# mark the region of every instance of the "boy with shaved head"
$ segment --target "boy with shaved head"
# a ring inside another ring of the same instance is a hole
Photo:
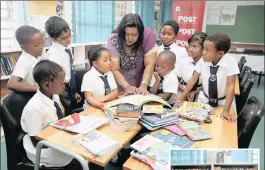
[[[164,51],[159,54],[156,62],[155,71],[150,82],[149,87],[149,92],[153,94],[155,94],[161,97],[172,105],[176,97],[178,89],[178,80],[175,75],[174,70],[176,58],[175,53],[174,53],[170,51]]]

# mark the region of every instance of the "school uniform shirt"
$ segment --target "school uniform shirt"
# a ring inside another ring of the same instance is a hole
[[[33,162],[35,162],[36,153],[36,149],[32,143],[30,136],[36,136],[36,134],[44,129],[52,122],[58,120],[56,109],[54,105],[54,100],[58,103],[61,108],[62,106],[58,95],[53,95],[52,99],[48,97],[38,90],[34,96],[32,97],[24,108],[21,118],[21,126],[23,130],[27,133],[23,139],[23,145],[25,149],[28,158]],[[71,162],[73,158],[58,151],[51,148],[43,148],[41,152],[41,157],[40,161],[41,165],[48,167],[60,167],[65,166]]]
[[[172,93],[172,94],[169,100],[168,99],[168,103],[173,104],[177,98],[178,86],[178,80],[176,76],[174,71],[173,70],[168,73],[168,74],[164,76],[164,79],[162,83],[163,87],[162,88],[164,93]],[[149,84],[149,87],[153,87],[153,84],[154,86],[156,80],[153,74],[152,77],[152,78]]]
[[[220,98],[224,96],[226,96],[226,89],[227,77],[230,76],[239,74],[239,70],[237,62],[235,58],[231,57],[227,54],[225,54],[220,60],[217,65],[219,67],[216,74],[217,78],[217,80],[218,98]],[[205,62],[202,57],[196,65],[195,71],[196,70],[200,75],[202,80],[202,84],[204,92],[209,96],[208,92],[209,86],[208,82],[210,75],[210,66],[213,66],[212,62]],[[208,98],[204,95],[203,91],[200,91],[198,98],[198,102],[207,103],[209,102]],[[225,104],[225,99],[223,100],[219,100],[218,103],[219,106],[224,106]],[[236,110],[235,100],[233,100],[231,107],[234,110]]]
[[[47,58],[52,61],[58,64],[62,67],[65,72],[65,83],[69,83],[71,78],[71,67],[70,67],[72,63],[70,63],[70,59],[69,54],[65,51],[66,47],[60,44],[53,42],[52,46],[49,49],[47,53]]]
[[[112,91],[117,88],[117,85],[112,72],[110,71],[106,73],[103,75],[100,73],[92,66],[90,70],[85,74],[82,81],[81,90],[83,92],[91,92],[95,98],[99,98],[105,96],[105,92],[104,83],[100,76],[107,76],[107,79],[110,87]],[[90,106],[85,100],[84,104],[84,108],[86,108]]]
[[[175,67],[174,71],[177,72],[177,68],[179,64],[179,60],[180,61],[185,58],[189,56],[188,55],[187,51],[185,47],[178,46],[176,43],[172,43],[169,47],[170,48],[169,51],[171,51],[175,53],[176,57]],[[157,54],[158,56],[161,52],[165,51],[165,46],[162,44],[163,45],[159,46]]]
[[[15,68],[12,74],[14,76],[15,76],[19,77],[23,79],[22,82],[27,84],[34,85],[36,84],[33,77],[33,69],[38,62],[40,60],[30,54],[24,51],[23,51],[18,60],[15,66]]]
[[[193,75],[193,73],[195,70],[196,63],[194,66],[193,62],[194,64],[194,59],[191,57],[186,57],[184,58],[180,61],[176,71],[177,73],[177,77],[181,78],[185,83],[189,83],[188,82]],[[179,99],[180,95],[181,97],[182,91],[178,89],[178,93],[177,95]],[[201,77],[200,76],[198,85],[201,85],[202,83]],[[182,86],[186,87],[185,85]]]

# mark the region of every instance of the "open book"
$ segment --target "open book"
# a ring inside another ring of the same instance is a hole
[[[80,134],[76,136],[73,140],[74,142],[79,144],[89,151],[91,153],[96,156],[103,156],[114,150],[114,149],[120,145],[118,142],[103,134],[96,130],[94,130],[89,133],[84,135]]]
[[[85,116],[78,113],[74,113],[74,114],[68,116],[55,122],[49,124],[52,126],[60,129],[65,130],[76,133],[80,133],[85,134],[91,131],[96,129],[104,124],[108,124],[109,123],[109,119],[108,118],[104,118],[92,116]]]
[[[151,94],[149,95],[143,96],[145,95],[141,95],[135,94],[137,95],[133,95],[123,96],[106,104],[106,108],[113,107],[113,106],[117,106],[119,104],[125,104],[123,103],[132,104],[137,106],[141,106],[146,103],[153,102],[157,102],[167,106],[171,108],[172,108],[169,103],[164,100],[160,97],[156,95]]]

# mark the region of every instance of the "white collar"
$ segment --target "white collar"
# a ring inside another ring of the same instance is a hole
[[[23,50],[21,55],[25,56],[34,61],[38,61],[38,59],[30,54],[24,51]],[[40,56],[39,55],[39,57],[40,57]]]
[[[190,56],[189,57],[188,55],[187,60],[189,63],[193,63],[194,62],[195,63],[193,58]]]
[[[222,57],[217,64],[219,66],[223,67],[227,67],[228,65],[227,66],[228,55],[224,54],[226,55],[222,56]],[[206,62],[204,61],[207,66],[213,66],[212,62]]]
[[[43,94],[40,90],[37,90],[36,94],[34,95],[37,95],[42,101],[50,106],[53,106],[54,104],[54,100],[51,100],[55,98],[53,94],[52,99]]]
[[[53,41],[53,45],[59,49],[61,51],[66,51],[64,50],[68,48],[58,43],[54,42]]]
[[[102,75],[102,74],[98,72],[98,69],[97,71],[93,65],[90,70],[92,73],[98,76],[108,76],[109,72],[105,73]]]
[[[171,48],[178,48],[179,46],[174,42],[169,46],[171,50]],[[164,48],[165,47],[163,43],[162,45],[160,46]]]
[[[167,74],[164,76],[163,75],[164,80],[168,78],[170,78],[171,74],[176,74],[172,71],[175,69],[172,70]]]

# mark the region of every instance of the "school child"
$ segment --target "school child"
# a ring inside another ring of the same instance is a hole
[[[36,92],[38,88],[38,86],[35,82],[32,75],[32,71],[34,67],[37,63],[38,61],[38,57],[41,56],[43,51],[44,45],[43,37],[38,29],[35,28],[30,26],[25,25],[18,28],[15,33],[16,39],[20,46],[22,50],[22,53],[19,58],[15,66],[15,68],[9,80],[7,85],[8,89],[15,91],[24,92]]]
[[[53,42],[52,46],[49,49],[47,53],[47,58],[50,60],[55,62],[61,66],[64,70],[66,74],[64,83],[65,82],[66,83],[65,88],[65,89],[60,95],[61,100],[66,110],[66,115],[67,115],[71,114],[72,110],[72,102],[80,102],[81,98],[80,94],[76,93],[76,88],[75,75],[73,65],[73,56],[71,50],[67,47],[70,45],[71,41],[71,32],[70,28],[68,24],[63,18],[56,16],[52,16],[46,21],[45,25],[45,29],[48,34],[52,40]]]
[[[186,57],[188,57],[188,54],[186,48],[179,46],[176,43],[177,38],[179,30],[179,26],[177,22],[173,20],[168,20],[163,23],[162,28],[160,34],[160,38],[162,42],[162,45],[159,47],[157,55],[158,53],[158,55],[163,51],[168,50],[174,52],[176,56],[176,58],[175,71],[178,66],[179,61]]]
[[[196,32],[188,39],[189,46],[188,51],[189,49],[189,57],[187,57],[180,61],[177,68],[177,76],[179,80],[178,98],[179,97],[180,97],[182,92],[187,85],[188,80],[192,77],[193,73],[194,73],[195,67],[197,63],[201,58],[203,50],[203,44],[207,36],[207,34],[203,32]],[[199,79],[194,86],[191,91],[187,96],[188,101],[194,101],[194,100],[196,96],[200,91],[202,86],[201,83],[201,79]]]
[[[63,109],[61,106],[60,100],[58,95],[64,90],[65,84],[64,86],[65,73],[63,69],[57,64],[51,61],[47,60],[42,60],[37,63],[33,70],[33,76],[35,81],[39,86],[39,88],[35,95],[32,97],[24,108],[21,118],[21,127],[26,133],[23,139],[23,145],[25,149],[28,158],[33,162],[35,162],[36,152],[36,144],[39,142],[35,139],[35,135],[40,132],[50,124],[50,123],[62,118],[64,116]],[[41,152],[41,157],[40,161],[41,165],[48,167],[62,167],[67,165],[71,162],[73,158],[51,148],[43,148]]]
[[[176,97],[178,89],[178,80],[174,72],[174,67],[176,58],[174,53],[170,51],[162,51],[158,56],[155,67],[155,71],[150,82],[149,87],[149,91],[151,94],[155,94],[161,97],[165,100],[169,102],[171,104],[173,104],[176,99]]]
[[[88,55],[89,60],[91,68],[84,76],[82,82],[81,89],[82,93],[83,91],[85,96],[84,108],[86,108],[90,106],[90,105],[100,109],[104,111],[104,102],[106,102],[117,98],[118,94],[118,92],[117,85],[112,72],[110,71],[111,67],[111,57],[110,53],[106,48],[99,46],[94,46],[89,50]]]
[[[189,81],[180,98],[175,101],[176,105],[185,99],[189,92],[201,76],[203,89],[199,94],[198,98],[198,102],[207,103],[214,107],[220,106],[224,107],[221,117],[227,118],[229,122],[236,122],[236,116],[230,114],[230,108],[236,110],[234,98],[235,79],[235,75],[239,74],[239,70],[238,68],[236,59],[226,54],[230,48],[231,40],[229,36],[223,33],[216,33],[211,35],[208,35],[204,43],[204,48],[202,58],[196,65],[195,72],[192,77]]]

